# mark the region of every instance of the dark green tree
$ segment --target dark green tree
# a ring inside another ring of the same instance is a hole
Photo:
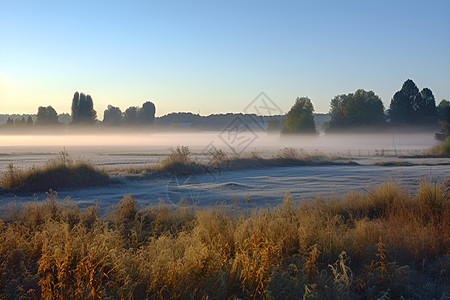
[[[75,123],[79,123],[78,117],[79,103],[79,95],[78,91],[76,92],[75,93],[72,102],[71,110],[72,116],[72,122]]]
[[[295,103],[287,114],[286,121],[283,131],[283,133],[300,133],[315,134],[317,133],[315,128],[314,115],[313,117],[314,108],[309,98],[305,97],[297,97]]]
[[[97,114],[93,107],[93,101],[90,95],[87,95],[86,98],[86,107],[85,111],[86,123],[95,123],[95,122],[97,118]]]
[[[338,95],[333,98],[330,103],[330,111],[329,113],[331,117],[331,121],[329,122],[329,126],[335,128],[341,127],[345,127],[346,125],[346,119],[345,112],[344,114],[346,104],[348,103],[350,99],[352,94],[347,94],[349,95],[341,94],[343,95]]]
[[[391,125],[396,125],[409,124],[413,122],[414,118],[414,112],[411,100],[401,91],[397,91],[394,95],[391,101],[389,111],[389,117]]]
[[[415,83],[411,79],[407,79],[403,84],[402,87],[401,92],[408,98],[413,102],[414,99],[419,92],[419,90]]]
[[[435,123],[437,120],[437,110],[436,105],[435,98],[432,92],[429,88],[423,88],[417,98],[415,113],[416,117],[420,122],[425,123]]]
[[[86,99],[86,95],[84,93],[80,93],[80,95],[78,105],[77,119],[77,123],[85,123],[86,119],[87,103]]]
[[[430,89],[426,88],[419,92],[418,88],[412,80],[408,79],[404,83],[400,91],[397,91],[394,95],[391,101],[389,111],[389,117],[391,125],[419,125],[436,123],[437,119],[437,113],[434,95]]]
[[[443,99],[439,104],[437,108],[438,119],[441,121],[445,121],[449,123],[450,123],[450,101]]]
[[[36,121],[36,125],[52,125],[59,124],[57,113],[52,106],[44,107],[40,106],[38,109],[37,117]]]
[[[375,127],[384,126],[385,122],[384,107],[380,98],[372,91],[366,91],[362,89],[358,89],[355,93],[345,94],[339,95],[333,98],[330,103],[330,112],[331,120],[329,123],[329,130],[333,130],[353,128],[364,127]]]
[[[93,101],[90,95],[85,95],[84,93],[80,93],[76,92],[74,95],[72,102],[72,123],[77,124],[91,124],[95,123],[97,116],[96,112],[93,107]]]
[[[103,122],[105,125],[110,125],[114,126],[121,125],[123,116],[122,112],[120,109],[120,108],[112,106],[113,105],[108,105],[108,106],[107,110],[104,111],[104,115]]]

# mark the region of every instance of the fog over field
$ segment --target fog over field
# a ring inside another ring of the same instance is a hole
[[[433,132],[414,132],[406,133],[402,132],[353,134],[331,134],[315,136],[300,135],[292,136],[282,136],[259,131],[248,131],[243,133],[234,131],[194,132],[171,132],[137,133],[132,132],[115,134],[80,134],[54,135],[50,134],[44,135],[0,135],[0,152],[5,153],[18,152],[16,153],[33,152],[60,151],[64,147],[69,151],[83,152],[90,151],[130,152],[164,153],[171,147],[175,147],[179,145],[188,146],[194,151],[200,151],[212,143],[215,147],[224,149],[233,148],[238,151],[255,151],[270,152],[286,147],[295,147],[309,152],[317,150],[328,154],[337,153],[347,153],[367,155],[373,154],[377,151],[397,151],[397,154],[423,150],[436,144]]]
[[[366,192],[377,185],[389,180],[395,180],[413,193],[422,179],[440,183],[450,176],[449,159],[441,158],[428,159],[398,158],[399,155],[420,153],[436,144],[432,133],[337,134],[314,136],[283,136],[261,132],[236,133],[224,131],[220,132],[162,132],[152,133],[61,135],[24,135],[0,137],[0,169],[3,173],[11,162],[20,169],[44,165],[50,159],[57,157],[59,152],[65,149],[75,160],[82,160],[99,166],[104,170],[115,173],[118,183],[105,187],[58,191],[62,199],[68,196],[76,203],[83,207],[100,203],[103,212],[117,204],[124,194],[133,194],[142,206],[159,203],[161,199],[172,205],[188,205],[209,206],[220,202],[242,206],[250,203],[255,206],[277,205],[282,201],[286,192],[291,192],[295,200],[313,199],[318,195],[329,196],[350,191]],[[234,155],[249,156],[253,152],[261,157],[270,158],[286,147],[292,147],[304,153],[329,155],[333,160],[343,162],[352,161],[358,164],[353,166],[346,165],[281,167],[224,172],[189,176],[169,176],[162,178],[132,179],[113,171],[134,167],[155,165],[162,161],[173,147],[188,146],[194,159],[205,162],[208,158],[204,150],[213,146]],[[2,202],[15,201],[20,204],[32,200],[29,195],[4,194],[0,198]],[[373,163],[391,161],[408,163],[401,166],[377,166]],[[40,193],[36,196],[41,200],[45,199],[45,193]]]
[[[104,134],[96,133],[89,134],[43,135],[6,135],[0,136],[0,170],[4,170],[11,161],[18,168],[41,165],[64,149],[76,159],[86,160],[90,163],[107,167],[117,165],[136,165],[155,162],[160,158],[168,154],[170,149],[179,146],[188,146],[193,154],[201,154],[212,146],[239,155],[244,155],[255,151],[264,158],[275,154],[285,147],[292,147],[308,153],[321,153],[332,155],[348,157],[385,156],[408,154],[416,154],[431,147],[436,144],[432,132],[411,133],[398,133],[394,132],[377,134],[331,134],[315,136],[302,135],[298,136],[282,136],[259,131],[250,131],[238,133],[229,131],[219,132],[173,132]],[[202,159],[201,155],[197,158]]]

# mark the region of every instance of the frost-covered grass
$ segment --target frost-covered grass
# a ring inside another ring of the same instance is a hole
[[[304,151],[288,147],[269,157],[264,157],[257,152],[244,153],[239,155],[232,152],[214,148],[209,149],[208,153],[202,153],[203,160],[195,159],[188,146],[180,146],[170,149],[170,153],[163,159],[157,163],[152,165],[134,166],[112,169],[109,171],[114,174],[163,175],[167,173],[179,175],[192,175],[228,171],[274,167],[293,166],[337,165],[352,164],[357,164],[348,160],[338,161],[340,157],[333,156],[324,154],[317,151],[313,153],[308,153]]]
[[[258,298],[275,299],[375,299],[380,297],[398,299],[443,299],[449,296],[450,207],[447,181],[442,186],[422,181],[416,196],[409,195],[395,183],[386,183],[364,194],[350,193],[344,196],[327,199],[317,198],[314,204],[294,202],[288,193],[280,206],[256,210],[235,210],[218,207],[194,210],[187,208],[173,209],[163,204],[142,210],[132,195],[126,195],[109,216],[101,219],[96,206],[82,211],[70,202],[60,201],[55,193],[50,193],[45,203],[34,203],[19,211],[12,207],[0,222],[0,293],[2,298],[40,298],[177,299],[181,298],[240,299]]]
[[[11,190],[22,191],[28,191],[32,192],[53,190],[63,188],[82,188],[91,186],[106,185],[109,181],[109,176],[104,172],[100,170],[91,164],[84,162],[77,162],[73,161],[66,151],[61,151],[59,157],[47,161],[46,165],[42,167],[33,167],[26,170],[16,169],[12,163],[10,163],[7,170],[0,179],[0,187]]]

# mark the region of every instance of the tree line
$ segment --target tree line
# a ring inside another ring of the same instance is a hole
[[[386,110],[379,96],[372,91],[367,91],[359,89],[353,93],[337,95],[330,102],[330,108],[329,115],[332,119],[325,124],[325,130],[329,132],[365,128],[379,129],[389,126],[428,126],[437,124],[438,119],[443,127],[450,122],[450,102],[444,99],[437,106],[432,92],[428,87],[420,90],[412,80],[408,79],[403,84],[400,90],[393,95],[388,109]],[[298,97],[287,115],[271,118],[265,117],[257,121],[266,122],[268,131],[282,131],[282,133],[304,133],[317,134],[316,128],[313,105],[309,97]],[[154,124],[156,108],[152,102],[146,101],[141,107],[132,106],[123,111],[118,107],[109,104],[105,111],[102,124],[106,126],[112,126],[129,125],[133,126]],[[71,115],[64,114],[66,119],[70,118],[70,123],[74,125],[92,125],[100,122],[97,118],[97,113],[94,109],[94,103],[91,96],[83,93],[75,92],[72,100]],[[212,115],[208,117],[203,117],[189,113],[174,113],[160,118],[159,123],[191,123],[192,127],[202,129],[222,125],[227,126],[222,122],[235,118],[235,114]],[[25,127],[34,125],[60,125],[59,116],[52,106],[39,106],[35,121],[31,116],[14,119],[10,117],[5,124],[10,127]],[[240,118],[244,121],[250,123],[258,118],[241,114]]]
[[[148,101],[143,103],[141,107],[132,106],[128,108],[123,112],[117,107],[111,106],[113,105],[108,105],[108,108],[104,111],[104,115],[103,124],[108,126],[131,125],[147,125],[154,124],[155,118],[155,106],[152,102]]]
[[[146,125],[154,123],[155,115],[155,105],[151,102],[147,100],[141,107],[133,106],[128,108],[123,114],[118,107],[110,105],[108,107],[104,112],[104,117],[102,123],[105,125]],[[70,123],[74,125],[92,125],[98,123],[97,114],[94,108],[94,103],[91,96],[77,91],[73,96],[71,108]],[[45,126],[62,124],[60,123],[56,110],[51,106],[39,106],[35,120],[30,115],[25,121],[25,117],[15,119],[8,117],[6,124],[7,127],[21,127],[37,125],[38,126]]]
[[[385,110],[384,106],[379,96],[372,91],[366,91],[362,89],[358,89],[355,93],[343,94],[335,96],[331,101],[329,114],[331,119],[326,125],[326,131],[331,132],[353,129],[370,128],[383,128],[389,126],[430,126],[437,125],[438,121],[443,126],[450,121],[450,102],[444,99],[436,106],[435,98],[432,92],[429,88],[425,88],[420,91],[414,82],[410,78],[403,83],[401,89],[395,93],[391,100],[389,109]],[[298,97],[290,110],[287,114],[286,121],[282,130],[283,133],[317,133],[313,115],[314,108],[310,99],[306,97]]]

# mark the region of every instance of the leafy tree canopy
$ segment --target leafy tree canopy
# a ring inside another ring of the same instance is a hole
[[[295,103],[287,114],[285,126],[282,133],[302,133],[315,134],[317,133],[315,128],[314,115],[313,117],[314,108],[309,98],[305,97],[297,97]]]
[[[449,124],[450,122],[450,101],[443,99],[439,104],[437,108],[437,111],[439,120],[448,122]]]
[[[136,124],[137,120],[137,116],[139,108],[134,106],[127,108],[124,113],[123,119],[124,123],[129,125],[134,124]]]
[[[330,103],[330,112],[331,120],[329,124],[330,130],[350,128],[365,127],[383,126],[385,123],[384,106],[379,96],[378,96],[372,91],[366,91],[362,89],[358,89],[355,93],[344,94],[335,96]]]
[[[123,117],[123,114],[120,108],[112,106],[113,105],[108,105],[108,106],[107,110],[104,111],[104,115],[103,122],[105,125],[121,125]]]
[[[408,79],[404,83],[400,91],[395,92],[390,104],[389,113],[390,123],[394,125],[418,125],[436,123],[437,119],[437,112],[434,95],[429,88],[425,88],[420,91],[412,80]]]
[[[153,124],[155,120],[155,113],[156,111],[155,106],[152,102],[148,101],[143,103],[142,107],[135,107],[133,106],[126,109],[123,115],[123,123],[128,125],[139,124]]]
[[[59,124],[58,117],[57,113],[52,106],[45,107],[41,106],[38,109],[37,117],[36,121],[36,125],[50,125]]]

